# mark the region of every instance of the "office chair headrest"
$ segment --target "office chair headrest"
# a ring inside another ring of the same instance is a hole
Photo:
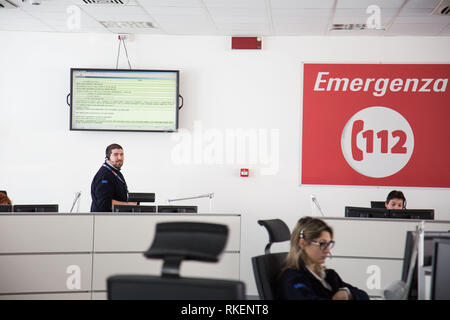
[[[266,246],[265,251],[266,255],[270,253],[270,247],[272,243],[279,242],[283,242],[289,240],[291,235],[288,227],[282,220],[278,219],[271,219],[269,220],[257,220],[258,223],[266,228],[269,234],[269,242]]]
[[[183,222],[171,222],[167,223],[157,223],[156,230],[153,242],[150,247],[143,255],[150,259],[164,259],[164,264],[162,272],[162,276],[178,276],[180,264],[184,260],[192,260],[210,262],[217,262],[219,256],[224,249],[228,238],[228,227],[224,225],[205,223]]]

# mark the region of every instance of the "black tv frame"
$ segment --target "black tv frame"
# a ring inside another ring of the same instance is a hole
[[[122,213],[120,212],[143,213],[155,213],[157,208],[155,207],[157,206],[137,205],[115,205],[113,209],[113,212]]]
[[[58,212],[59,207],[58,204],[21,204],[17,205],[13,205],[13,212],[16,212],[21,213],[21,212],[25,213],[40,212],[44,213],[49,212]]]
[[[157,212],[162,213],[197,213],[198,207],[199,206],[186,206],[168,205],[159,205],[157,209]]]
[[[179,125],[179,110],[183,105],[179,106],[179,100],[180,96],[179,92],[180,82],[180,70],[172,70],[164,69],[166,70],[152,69],[119,69],[97,68],[70,68],[70,92],[68,96],[71,102],[67,102],[70,108],[70,118],[69,129],[72,131],[93,131],[116,132],[177,132]],[[72,124],[73,110],[73,72],[76,71],[100,71],[131,72],[159,72],[176,73],[176,103],[175,130],[149,130],[113,129],[85,129],[73,128]]]

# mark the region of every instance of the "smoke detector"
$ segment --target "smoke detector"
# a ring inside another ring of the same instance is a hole
[[[450,16],[450,0],[441,0],[437,6],[436,6],[432,12],[432,15],[437,15]]]

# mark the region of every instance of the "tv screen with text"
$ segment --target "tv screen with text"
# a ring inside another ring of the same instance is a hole
[[[70,101],[71,109],[70,130],[133,131],[159,131],[168,132],[177,131],[178,125],[179,70],[131,70],[109,69],[85,69],[71,68],[71,90]]]

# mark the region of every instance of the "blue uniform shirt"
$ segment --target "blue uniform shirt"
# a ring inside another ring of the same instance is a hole
[[[91,198],[92,196],[91,212],[112,212],[112,200],[127,202],[128,198],[128,192],[126,183],[122,173],[105,162],[94,177],[91,186]]]

